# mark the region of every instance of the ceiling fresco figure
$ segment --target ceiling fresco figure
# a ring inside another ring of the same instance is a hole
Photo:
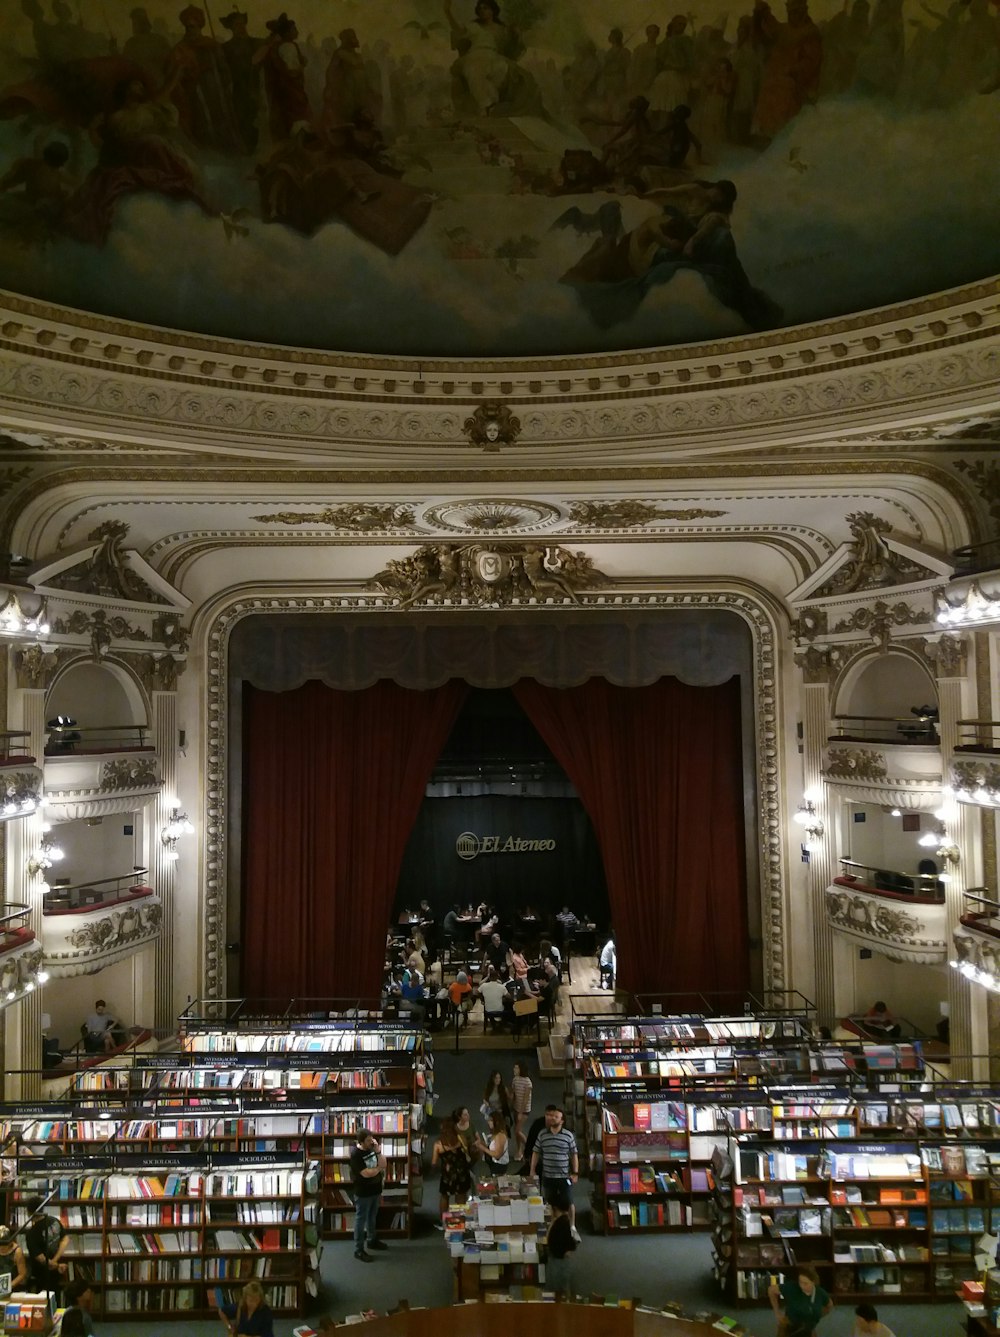
[[[784,19],[764,0],[747,0],[731,15],[721,0],[708,0],[696,18],[667,11],[654,24],[638,0],[622,0],[612,29],[598,0],[346,0],[335,16],[321,0],[303,0],[291,14],[248,0],[245,9],[160,0],[103,10],[100,25],[58,0],[23,0],[0,11],[0,287],[69,306],[208,334],[361,352],[472,356],[591,353],[726,338],[911,300],[1000,272],[1000,240],[993,203],[1000,194],[1000,155],[982,153],[1000,128],[1000,5],[982,0],[939,9],[927,0],[787,0]],[[660,230],[659,255],[636,271],[629,249],[649,229]],[[581,256],[577,224],[601,243]]]

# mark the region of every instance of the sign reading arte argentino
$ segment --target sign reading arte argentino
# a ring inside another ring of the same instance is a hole
[[[498,835],[487,835],[481,836],[469,831],[460,834],[456,839],[455,850],[460,859],[471,860],[482,854],[547,852],[554,851],[557,843],[554,839],[530,839],[509,835],[505,838]]]

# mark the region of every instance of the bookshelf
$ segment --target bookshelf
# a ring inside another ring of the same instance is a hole
[[[178,1315],[214,1312],[213,1287],[234,1291],[252,1277],[262,1280],[276,1314],[300,1314],[318,1266],[319,1164],[283,1151],[268,1153],[145,1150],[138,1152],[105,1146],[99,1154],[88,1154],[89,1138],[80,1151],[40,1165],[27,1155],[19,1164],[14,1206],[14,1225],[21,1228],[28,1216],[24,1203],[36,1194],[48,1199],[46,1210],[59,1217],[71,1240],[64,1256],[72,1278],[86,1278],[94,1288],[100,1317],[133,1319],[145,1314]]]

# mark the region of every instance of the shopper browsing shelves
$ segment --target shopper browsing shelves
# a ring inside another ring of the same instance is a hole
[[[28,1274],[26,1262],[22,1251],[9,1227],[0,1225],[0,1299],[9,1296],[13,1291],[23,1289]]]
[[[362,1128],[356,1135],[356,1143],[350,1157],[350,1163],[354,1192],[355,1217],[354,1228],[354,1257],[361,1261],[369,1262],[373,1259],[367,1249],[382,1251],[388,1246],[376,1236],[378,1210],[386,1169],[386,1159],[376,1138],[369,1130]]]
[[[59,1219],[43,1212],[43,1200],[35,1196],[25,1204],[30,1215],[24,1233],[31,1288],[39,1292],[51,1292],[58,1297],[69,1267],[61,1260],[69,1244],[69,1237]]]
[[[238,1305],[221,1303],[222,1297],[221,1290],[217,1288],[215,1293],[218,1304],[218,1311],[226,1331],[234,1337],[274,1337],[273,1314],[266,1300],[265,1292],[258,1281],[250,1281],[243,1288]]]
[[[793,1269],[788,1279],[779,1286],[773,1285],[768,1288],[768,1297],[779,1323],[779,1337],[811,1337],[820,1319],[832,1310],[832,1302],[827,1292],[819,1286],[816,1271],[809,1266],[799,1265]]]

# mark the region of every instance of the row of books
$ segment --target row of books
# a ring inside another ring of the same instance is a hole
[[[347,1029],[326,1031],[246,1032],[226,1030],[193,1032],[182,1037],[182,1048],[187,1053],[320,1052],[338,1053],[390,1051],[412,1052],[417,1048],[419,1033],[409,1029],[393,1030],[384,1029],[368,1031]]]
[[[691,1226],[695,1223],[692,1205],[669,1198],[656,1201],[616,1199],[607,1208],[609,1225],[613,1230],[624,1227],[639,1228],[647,1227],[660,1228]]]

